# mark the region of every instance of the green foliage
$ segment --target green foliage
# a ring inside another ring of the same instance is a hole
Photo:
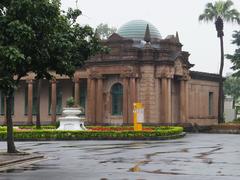
[[[31,130],[37,129],[36,126],[18,126],[19,129],[33,129]],[[51,125],[46,125],[48,126],[45,125],[40,127],[42,128],[40,129],[52,129],[52,130],[56,128],[55,126]]]
[[[9,134],[8,142],[12,148],[11,152],[15,152],[12,133],[11,105],[11,101],[14,91],[18,86],[20,79],[25,76],[30,72],[35,73],[35,79],[52,79],[52,72],[56,72],[56,74],[72,77],[77,67],[81,67],[86,59],[95,54],[104,50],[99,43],[99,39],[95,35],[92,28],[88,26],[80,26],[79,24],[75,23],[77,18],[81,13],[79,9],[74,10],[70,8],[64,15],[60,9],[60,0],[1,0],[0,3],[0,89],[7,98],[7,120],[9,127]]]
[[[235,101],[240,97],[240,79],[237,77],[232,76],[228,76],[224,82],[224,93],[228,95],[232,96]]]
[[[163,126],[155,128],[156,131],[168,131],[173,133],[176,132],[174,133],[179,133],[183,132],[183,128],[181,127],[166,126]]]
[[[100,131],[67,131],[45,130],[27,130],[15,131],[14,133],[15,139],[20,140],[105,140],[147,140],[168,139],[181,137],[181,133],[183,132],[183,128],[179,127],[162,127],[154,131]],[[0,131],[0,140],[2,140],[6,139],[6,132],[4,131]]]
[[[221,17],[224,21],[229,22],[237,22],[239,25],[240,21],[240,13],[235,9],[231,7],[234,5],[232,1],[230,0],[225,0],[227,1],[218,0],[220,1],[215,1],[213,5],[213,3],[207,3],[203,13],[199,17],[199,21],[214,21],[219,17]]]
[[[233,36],[232,35],[233,39],[232,44],[236,45],[237,47],[233,55],[229,55],[228,53],[227,57],[229,59],[230,59],[233,64],[232,69],[236,72],[232,75],[239,78],[240,78],[240,31],[234,31]]]
[[[66,101],[66,106],[69,107],[74,107],[75,101],[73,97],[69,97]]]
[[[7,127],[4,126],[0,126],[0,131],[7,131]]]
[[[60,121],[58,121],[60,120],[56,121],[55,126],[56,129],[60,127]]]
[[[236,118],[238,119],[233,120],[233,123],[240,123],[240,118]]]
[[[82,12],[78,9],[73,10],[70,7],[67,13],[61,15],[60,2],[57,0],[50,1],[46,0],[13,0],[9,3],[5,2],[1,3],[0,8],[0,66],[0,89],[7,91],[13,89],[18,85],[18,80],[29,72],[34,72],[37,79],[52,79],[51,70],[61,75],[65,74],[71,77],[75,71],[76,66],[82,66],[85,60],[90,56],[103,50],[91,27],[87,26],[80,26],[79,24],[75,23],[77,18]],[[14,75],[17,79],[13,79]]]
[[[109,27],[108,24],[104,24],[102,23],[98,25],[96,29],[96,31],[97,35],[101,38],[99,39],[106,39],[111,35],[117,31],[117,28],[113,27]]]

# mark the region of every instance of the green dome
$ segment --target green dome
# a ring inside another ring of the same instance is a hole
[[[144,38],[145,33],[147,25],[148,23],[150,31],[151,39],[161,39],[161,36],[158,30],[155,26],[148,22],[143,20],[134,20],[130,21],[121,26],[116,33],[123,37],[132,39],[137,40],[143,40]]]

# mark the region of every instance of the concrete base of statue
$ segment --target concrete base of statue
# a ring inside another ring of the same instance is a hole
[[[83,112],[79,109],[81,108],[65,108],[64,107],[63,112],[64,117],[57,118],[60,123],[60,125],[58,129],[56,130],[87,130],[84,124],[85,117],[78,117],[80,116],[77,116]]]

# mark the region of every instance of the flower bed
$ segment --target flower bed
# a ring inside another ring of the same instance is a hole
[[[134,131],[134,130],[133,126],[89,126],[88,129],[94,131]],[[156,129],[153,127],[143,127],[143,131],[153,131]]]
[[[39,130],[33,129],[15,129],[14,134],[15,140],[150,140],[169,139],[182,137],[184,135],[182,127],[144,127],[142,131],[133,131],[133,127],[123,126],[118,127],[116,126],[105,127],[95,126],[97,127],[91,126],[88,131],[57,131],[54,129],[43,129]],[[6,140],[6,131],[0,131],[0,140]]]

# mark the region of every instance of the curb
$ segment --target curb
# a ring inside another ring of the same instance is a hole
[[[13,165],[23,163],[27,161],[31,161],[36,160],[44,159],[44,156],[42,155],[31,155],[33,156],[18,159],[14,160],[10,160],[2,162],[0,162],[0,169],[10,165]]]

